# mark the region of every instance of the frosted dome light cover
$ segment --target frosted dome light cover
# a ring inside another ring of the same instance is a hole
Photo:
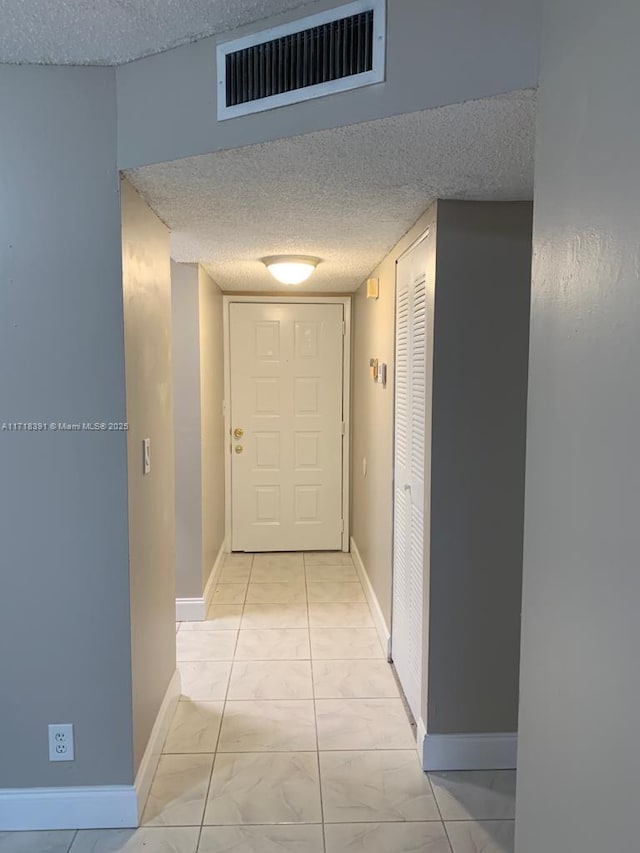
[[[282,284],[294,285],[303,283],[309,278],[320,261],[318,258],[305,256],[273,256],[261,259],[273,277]]]

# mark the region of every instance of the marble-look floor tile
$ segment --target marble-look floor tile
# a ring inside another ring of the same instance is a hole
[[[434,793],[444,820],[496,820],[513,819],[515,815],[515,802],[516,772],[508,770],[495,770],[493,771],[449,771],[429,774]]]
[[[313,664],[313,680],[316,699],[357,698],[394,698],[399,696],[399,691],[390,665],[385,660],[315,660]]]
[[[333,565],[331,566],[342,565],[353,566],[353,562],[350,553],[331,551],[323,551],[319,552],[304,552],[304,558],[305,566],[318,565]]]
[[[309,603],[309,623],[311,627],[324,628],[360,628],[375,627],[368,605],[364,603],[346,603]]]
[[[307,585],[308,599],[310,603],[341,603],[358,602],[365,603],[366,601],[363,588],[359,582],[326,581],[314,582],[308,581]]]
[[[242,629],[285,628],[308,628],[308,612],[305,604],[245,604],[241,625]]]
[[[230,565],[223,568],[218,579],[218,584],[226,584],[230,583],[243,584],[248,584],[252,569],[250,565]]]
[[[473,822],[475,821],[446,822],[446,827],[452,847],[453,853],[514,853],[515,839],[515,825],[513,821],[507,820]]]
[[[174,827],[106,830],[80,830],[72,847],[70,853],[196,853],[200,828],[196,827]],[[23,853],[18,848],[13,853]],[[45,853],[39,849],[37,853]]]
[[[163,749],[163,753],[211,753],[215,752],[224,706],[224,702],[204,702],[180,701],[177,706]]]
[[[374,698],[370,699],[327,699],[317,700],[316,705],[319,750],[415,749],[416,743],[403,703],[399,698]]]
[[[384,658],[381,644],[376,630],[372,628],[312,628],[310,632],[311,638],[311,652],[313,659],[380,659]]]
[[[310,661],[306,660],[272,661],[236,661],[233,665],[227,700],[248,700],[313,699],[313,693]]]
[[[251,583],[268,583],[283,582],[288,583],[297,582],[299,583],[304,581],[304,567],[302,562],[293,564],[275,564],[265,565],[259,563],[253,567],[251,575]]]
[[[330,824],[325,827],[326,843],[326,853],[452,853],[442,823],[438,821],[429,822]]]
[[[202,661],[229,660],[233,659],[238,631],[206,631],[180,631],[177,636],[177,661]]]
[[[213,762],[213,755],[203,755],[162,755],[151,788],[148,800],[142,818],[142,825],[163,826],[180,826],[197,825],[201,823],[204,810],[205,800]]]
[[[0,832],[0,853],[67,853],[75,835],[74,829],[67,831],[36,831],[14,832]]]
[[[352,564],[324,565],[313,564],[305,566],[305,571],[307,581],[314,582],[338,581],[347,582],[354,582],[359,581],[356,571]]]
[[[208,611],[205,620],[201,622],[192,622],[187,624],[194,630],[237,630],[240,626],[243,609],[243,604],[229,604],[211,605]]]
[[[198,853],[324,853],[322,825],[307,824],[305,825],[255,826],[204,826],[202,833]]]
[[[309,632],[305,629],[258,629],[254,630],[240,630],[235,657],[236,660],[286,660],[309,659],[310,655],[309,638]]]
[[[389,822],[402,821],[436,821],[440,819],[436,804],[427,779],[419,764],[417,753],[414,749],[397,751],[320,752],[320,764],[324,817],[327,823]]]
[[[184,662],[178,663],[182,684],[182,697],[196,701],[210,701],[221,700],[225,698],[232,665],[231,660],[225,661]]]
[[[226,701],[218,747],[219,752],[305,751],[315,750],[317,745],[314,706],[313,700],[285,700],[269,701],[258,700],[250,702],[242,701]]]
[[[223,584],[218,584],[214,590],[212,598],[212,605],[225,604],[243,604],[245,600],[247,589],[247,583],[227,583]]]
[[[271,583],[250,583],[247,592],[246,603],[253,604],[304,604],[306,601],[306,591],[304,582],[300,581],[293,582]]]
[[[246,567],[251,568],[254,559],[254,555],[250,553],[238,552],[228,554],[224,557],[223,568],[236,567]]]
[[[288,752],[275,755],[257,754],[217,754],[215,762],[205,815],[205,824],[254,824],[313,823],[321,820],[320,792],[317,757],[314,752]],[[260,853],[266,848],[260,847]]]

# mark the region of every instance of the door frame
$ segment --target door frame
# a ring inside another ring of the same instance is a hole
[[[392,447],[393,452],[392,467],[391,490],[392,519],[391,552],[392,556],[391,563],[391,612],[389,630],[389,657],[392,661],[393,649],[393,626],[394,616],[393,597],[395,576],[395,522],[396,508],[395,495],[396,485],[395,464],[396,442],[396,384],[394,380],[393,409],[393,424]],[[430,236],[433,226],[427,226],[395,260],[394,267],[394,285],[393,326],[394,332],[393,337],[394,371],[395,372],[396,351],[397,343],[397,274],[398,263],[402,260]]]
[[[423,554],[423,571],[422,630],[421,691],[419,715],[415,720],[417,728],[417,745],[421,766],[423,766],[423,750],[422,743],[426,734],[426,692],[428,688],[428,679],[429,599],[430,595],[428,566],[430,558],[427,547]],[[394,381],[393,418],[393,452],[391,493],[392,497],[391,576],[391,613],[389,630],[388,660],[393,663],[396,569],[395,552],[396,540],[396,447],[397,433],[396,410],[397,385]],[[396,364],[397,344],[398,264],[402,261],[435,233],[434,224],[429,224],[421,232],[395,259],[394,270],[394,331],[393,339],[394,369]],[[426,544],[430,542],[430,482],[425,477],[424,490],[424,501],[423,536],[429,534]],[[425,436],[425,461],[431,454],[431,436],[429,432],[428,444]],[[433,346],[433,327],[431,327],[431,346]],[[427,424],[425,420],[425,433]]]
[[[351,316],[352,296],[328,296],[246,295],[224,294],[223,299],[224,390],[223,408],[225,435],[225,551],[231,552],[231,515],[232,511],[231,490],[231,455],[232,451],[231,434],[232,430],[230,404],[231,396],[230,329],[230,307],[232,303],[299,304],[317,304],[321,305],[338,304],[343,306],[345,327],[344,334],[343,365],[343,417],[344,425],[342,475],[342,501],[344,528],[342,535],[342,552],[349,552],[350,535],[351,411],[351,350],[352,342]]]

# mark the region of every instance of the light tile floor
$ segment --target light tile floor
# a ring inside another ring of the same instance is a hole
[[[29,833],[0,833],[0,853],[330,853],[513,853],[515,774],[509,771],[424,774],[419,766],[414,737],[390,667],[386,661],[351,557],[340,553],[228,556],[206,622],[180,624],[176,640],[183,691],[159,764],[140,829]]]

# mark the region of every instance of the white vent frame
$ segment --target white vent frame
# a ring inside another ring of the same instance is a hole
[[[275,27],[253,33],[244,37],[217,44],[217,117],[219,121],[261,112],[337,93],[384,82],[386,70],[386,0],[355,0],[347,4]],[[373,47],[372,52],[373,66],[371,71],[366,72],[228,107],[226,103],[226,59],[227,55],[253,46],[368,11],[374,11]]]

